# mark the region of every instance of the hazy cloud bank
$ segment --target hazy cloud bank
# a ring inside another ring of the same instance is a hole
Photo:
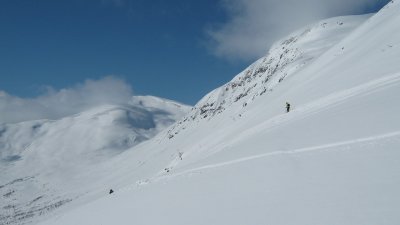
[[[211,48],[214,54],[220,57],[231,59],[253,60],[265,54],[270,46],[277,40],[297,29],[308,24],[318,20],[335,16],[365,13],[366,9],[370,9],[379,4],[383,4],[390,0],[221,0],[222,6],[228,14],[228,20],[225,24],[221,24],[210,29],[207,32],[211,40]]]
[[[88,80],[72,87],[59,90],[56,90],[50,87],[48,88],[46,93],[35,98],[21,98],[7,94],[7,93],[0,91],[0,123],[11,123],[37,119],[55,119],[80,112],[104,104],[112,104],[127,103],[132,96],[132,90],[130,86],[122,80],[114,77],[106,77],[99,80]]]

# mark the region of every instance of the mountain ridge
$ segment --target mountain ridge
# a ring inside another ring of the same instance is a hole
[[[151,141],[135,147],[135,151],[125,153],[125,157],[133,161],[144,159],[144,164],[135,171],[124,176],[124,181],[108,180],[114,184],[121,182],[113,196],[106,196],[42,224],[63,225],[79,223],[126,224],[156,224],[171,223],[179,225],[194,224],[311,224],[357,224],[370,225],[381,224],[396,225],[400,220],[398,214],[400,181],[397,175],[399,168],[400,125],[397,116],[400,109],[396,104],[386,104],[398,101],[400,86],[398,59],[400,34],[397,28],[400,21],[398,12],[400,1],[392,1],[386,7],[327,48],[301,69],[279,82],[280,76],[270,77],[275,83],[273,90],[254,99],[255,90],[252,81],[246,82],[255,74],[259,83],[268,77],[268,68],[262,78],[257,76],[257,68],[247,75],[246,70],[227,85],[236,84],[235,90],[226,95],[230,102],[224,100],[223,87],[203,98],[189,114],[167,131],[163,131]],[[293,108],[289,113],[285,113],[285,101],[292,103]],[[119,166],[120,171],[131,167],[127,163]],[[279,65],[280,53],[273,58]],[[223,103],[227,107],[223,111],[218,108]],[[275,70],[275,65],[269,68],[271,72]]]
[[[184,115],[190,107],[177,102],[151,96],[133,96],[130,101],[125,104],[110,104],[97,106],[85,111],[58,119],[46,119],[4,124],[0,125],[0,167],[2,172],[0,176],[1,184],[0,193],[4,198],[0,204],[0,223],[18,223],[51,211],[75,199],[87,190],[92,184],[84,182],[102,175],[94,172],[93,168],[98,166],[137,145],[151,138]]]
[[[42,225],[99,224],[214,224],[307,224],[311,222],[321,224],[351,224],[376,225],[383,221],[387,224],[394,225],[400,221],[397,213],[399,197],[397,193],[400,183],[396,175],[399,168],[398,154],[400,124],[397,115],[400,109],[396,104],[386,105],[385,101],[396,102],[400,85],[399,67],[396,63],[399,53],[398,49],[400,34],[396,28],[400,21],[398,10],[400,1],[393,1],[375,15],[354,16],[329,19],[298,31],[277,43],[266,57],[262,58],[238,75],[231,81],[207,95],[187,114],[168,129],[161,131],[147,142],[142,142],[102,163],[100,168],[90,168],[73,179],[83,187],[76,187],[73,191],[83,195],[75,199],[63,198],[59,204],[69,203],[53,213],[48,221],[38,223]],[[292,110],[286,114],[284,106],[285,101],[292,103]],[[102,174],[96,179],[89,179],[94,174]],[[114,190],[113,195],[107,195],[110,188]],[[35,223],[46,218],[41,216]],[[57,182],[50,178],[46,181]]]

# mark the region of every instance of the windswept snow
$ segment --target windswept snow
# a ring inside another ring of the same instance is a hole
[[[75,166],[71,158],[59,158],[72,150],[50,153],[57,160],[43,166],[41,178],[49,187],[65,185],[76,194],[85,194],[76,198],[68,198],[69,194],[53,200],[53,205],[62,200],[69,204],[54,212],[48,220],[39,222],[40,225],[107,224],[128,224],[153,225],[157,224],[192,225],[250,224],[295,225],[323,224],[336,225],[396,225],[400,223],[400,175],[400,121],[398,117],[400,110],[400,40],[400,0],[391,2],[375,15],[341,17],[325,20],[295,32],[273,46],[267,55],[256,62],[225,85],[209,93],[183,118],[148,141],[132,146],[124,146],[128,142],[111,142],[113,151],[103,145],[96,134],[79,133],[90,138],[89,142],[72,142],[71,146],[97,146],[90,156]],[[110,126],[108,118],[114,118],[116,130],[108,134],[108,140],[122,140],[130,124],[140,124],[140,130],[153,126],[136,119],[147,118],[145,112],[133,110],[135,115],[141,115],[131,121],[126,108],[120,107],[84,113],[58,121],[39,122],[64,124],[72,133],[86,131],[80,127],[74,128],[74,120],[90,121],[84,127],[94,122]],[[15,193],[3,191],[10,185],[23,189],[30,189],[23,181],[35,182],[36,178],[25,176],[18,180],[11,180],[0,188],[1,195],[11,196]],[[37,166],[41,156],[22,151],[4,156],[16,166],[28,155]],[[71,183],[65,184],[65,178],[55,179],[50,169],[64,171],[73,165],[77,171],[66,176]],[[41,190],[26,190],[18,193],[32,193],[30,202],[41,202]],[[17,128],[13,133],[27,139],[41,137],[42,133],[19,133]],[[152,109],[155,101],[148,102],[136,99],[134,105]],[[285,112],[285,101],[290,102],[293,107],[290,113]],[[65,189],[51,189],[55,195],[69,192]],[[11,206],[1,206],[8,213],[15,209]],[[13,129],[7,128],[0,132],[1,137]],[[179,107],[177,103],[167,102],[170,108]],[[115,191],[112,195],[107,194],[110,187]],[[29,121],[26,126],[32,128],[34,123]],[[120,143],[125,147],[119,150]]]
[[[137,145],[151,138],[178,120],[188,111],[189,107],[169,100],[148,96],[134,96],[129,103],[117,105],[103,105],[84,112],[57,120],[42,120],[0,125],[0,192],[2,199],[0,203],[0,224],[28,223],[30,219],[49,212],[57,208],[92,189],[97,183],[100,177],[104,175],[102,165],[106,162]]]
[[[400,144],[399,136],[377,139],[378,142],[361,142],[317,149],[289,154],[277,154],[229,164],[203,168],[173,175],[166,175],[161,179],[118,191],[115,195],[110,195],[86,205],[63,216],[58,217],[44,224],[105,224],[172,224],[181,225],[192,224],[196,225],[211,224],[275,224],[279,225],[316,223],[321,224],[372,224],[397,224],[400,218],[398,213],[400,196],[397,194],[400,184],[394,176],[398,170],[399,154],[396,147]],[[386,149],[380,152],[377,148]]]
[[[194,111],[187,117],[187,120],[197,120],[206,118],[222,112],[227,108],[232,109],[232,105],[246,106],[260,96],[272,91],[280,82],[294,74],[312,62],[329,49],[340,41],[347,35],[371,16],[371,14],[355,16],[339,17],[324,20],[294,32],[272,46],[268,54],[264,57],[258,60],[238,75],[228,83],[206,95],[196,106]]]

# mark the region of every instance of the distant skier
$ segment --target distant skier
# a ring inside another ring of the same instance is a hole
[[[180,160],[183,160],[183,156],[182,158],[183,155],[183,152],[179,152],[179,156]]]
[[[109,194],[112,194],[114,191],[111,189],[110,188]]]
[[[291,106],[287,101],[286,104],[286,106],[287,114],[290,110],[290,106]]]

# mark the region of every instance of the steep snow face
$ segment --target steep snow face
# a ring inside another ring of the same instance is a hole
[[[197,120],[211,117],[222,112],[233,105],[239,105],[244,108],[258,97],[270,92],[281,82],[286,78],[297,72],[307,65],[311,63],[323,53],[343,39],[347,35],[372,15],[360,15],[358,16],[350,16],[331,18],[306,27],[295,32],[286,37],[272,46],[268,54],[254,63],[238,75],[231,81],[207,95],[197,104],[185,121]],[[173,137],[175,132],[179,132],[179,128],[170,131],[170,136]]]
[[[321,30],[308,38],[326,37],[300,45],[302,38],[294,38],[290,45],[298,45],[294,48],[284,45],[285,49],[275,47],[288,42],[280,41],[273,49],[280,50],[291,49],[292,53],[308,52],[298,58],[278,52],[272,58],[272,67],[267,65],[268,59],[259,61],[229,83],[206,96],[189,115],[174,125],[173,129],[162,132],[153,139],[115,157],[107,168],[115,168],[105,183],[112,183],[115,192],[40,224],[47,225],[92,224],[200,224],[268,224],[283,225],[332,224],[395,225],[399,224],[400,157],[400,107],[397,103],[400,95],[400,66],[398,62],[400,54],[400,0],[390,2],[385,8],[349,33],[344,32],[334,40],[334,44],[327,43],[335,33],[324,35],[322,23],[317,27]],[[292,103],[293,109],[290,113],[285,112],[285,101]],[[264,61],[266,70],[257,75],[256,71]],[[335,18],[332,26],[342,27]],[[303,36],[312,35],[312,30]],[[327,47],[312,48],[316,45]]]
[[[98,175],[93,171],[105,161],[107,161],[142,142],[148,140],[183,116],[190,108],[184,105],[169,100],[148,96],[134,96],[129,103],[122,105],[107,105],[99,107],[71,116],[56,120],[42,120],[0,125],[0,193],[2,197],[0,204],[0,224],[7,222],[15,222],[44,213],[69,201],[78,194],[83,194],[85,189],[89,188]]]

